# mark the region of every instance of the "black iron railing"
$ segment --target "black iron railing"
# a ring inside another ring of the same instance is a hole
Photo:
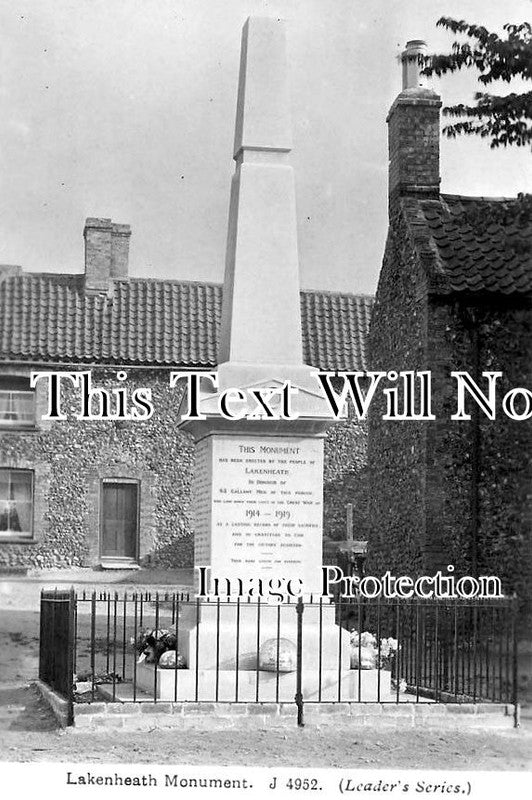
[[[491,702],[517,705],[515,602],[509,599],[482,601],[380,600],[296,602],[275,606],[262,602],[232,601],[201,602],[182,594],[138,593],[121,595],[104,593],[42,592],[40,678],[66,697],[82,702],[95,700],[144,702],[290,702],[296,704],[298,721],[302,725],[304,704],[325,702],[438,703]]]
[[[513,599],[489,600],[386,600],[378,599],[338,604],[338,616],[346,627],[376,631],[379,644],[387,636],[393,636],[399,643],[393,670],[395,691],[398,695],[402,685],[418,699],[427,698],[443,702],[493,702],[514,703],[516,689],[515,670],[517,662],[516,603]]]

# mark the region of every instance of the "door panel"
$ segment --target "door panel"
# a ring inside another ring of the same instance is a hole
[[[101,552],[102,558],[125,558],[134,560],[137,556],[137,533],[138,485],[133,483],[118,483],[105,482],[102,487],[102,543]]]

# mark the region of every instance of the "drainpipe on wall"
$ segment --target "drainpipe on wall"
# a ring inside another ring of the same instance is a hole
[[[480,507],[479,484],[481,469],[481,447],[480,410],[478,405],[474,402],[471,414],[471,469],[470,492],[471,542],[470,550],[471,562],[471,577],[478,577],[478,555],[480,516]],[[481,377],[480,340],[479,322],[475,309],[467,308],[464,311],[464,323],[466,328],[470,333],[472,356],[473,379],[478,385]]]
[[[477,578],[478,572],[478,549],[479,527],[479,486],[481,461],[480,407],[475,403],[472,416],[472,459],[471,482],[471,523],[472,531],[471,554],[472,576]],[[480,364],[480,336],[477,322],[474,318],[472,333],[473,362],[474,380],[478,385],[481,371]]]

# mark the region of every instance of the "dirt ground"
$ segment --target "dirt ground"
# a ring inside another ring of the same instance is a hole
[[[40,588],[46,578],[47,587],[70,585],[54,575],[26,579],[0,579],[0,757],[3,761],[187,764],[191,765],[280,766],[358,768],[532,770],[532,726],[526,712],[521,730],[465,730],[428,728],[396,730],[370,726],[360,729],[344,723],[282,730],[232,731],[230,736],[220,736],[220,732],[188,731],[184,736],[175,731],[83,733],[58,729],[53,717],[29,684],[37,676],[39,629],[38,601]],[[187,575],[157,575],[163,590],[184,586]],[[92,589],[91,583],[74,574],[76,588]],[[123,584],[117,575],[114,587],[121,592],[128,586],[129,576]],[[109,587],[98,584],[94,588],[102,591]]]
[[[0,747],[3,760],[12,761],[181,764],[196,765],[207,764],[245,766],[276,766],[408,769],[412,768],[522,770],[532,768],[532,737],[521,732],[475,732],[412,730],[407,731],[358,729],[335,725],[282,731],[258,730],[254,733],[233,731],[226,738],[218,732],[188,732],[182,737],[177,731],[155,731],[144,733],[72,733],[55,729],[48,713],[29,688],[0,692],[2,707],[10,695],[13,702],[25,705],[27,710],[16,717],[8,730],[0,730]]]

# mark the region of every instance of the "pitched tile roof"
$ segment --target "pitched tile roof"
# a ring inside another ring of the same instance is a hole
[[[36,273],[0,269],[0,361],[16,361],[87,364],[100,363],[111,364],[207,367],[216,365],[217,339],[221,310],[222,287],[218,284],[140,279],[115,281],[108,295],[85,294],[84,276]],[[366,369],[365,344],[372,304],[372,297],[304,290],[301,294],[304,361],[322,369],[337,370]]]
[[[422,260],[427,270],[429,290],[438,293],[461,292],[481,292],[519,295],[532,293],[532,216],[529,208],[520,216],[516,209],[516,199],[471,197],[452,195],[440,195],[439,199],[410,199],[406,200],[407,217],[412,225],[424,228],[425,236],[418,237],[422,251]]]

